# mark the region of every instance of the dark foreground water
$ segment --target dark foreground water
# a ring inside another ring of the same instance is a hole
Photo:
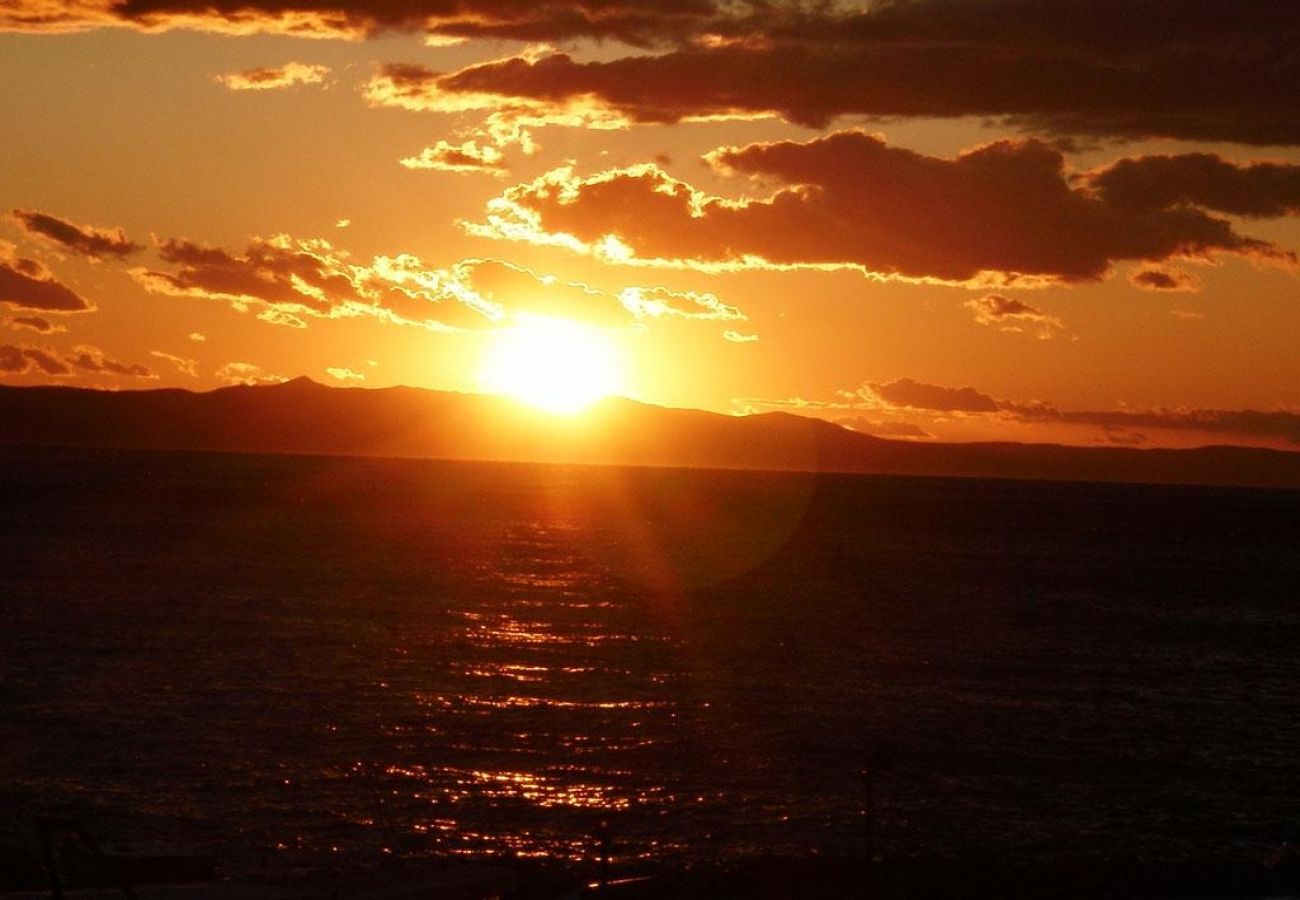
[[[1300,833],[1300,492],[208,455],[9,450],[0,458],[0,840],[24,840],[34,813],[72,812],[111,837],[218,853],[233,871],[303,868],[425,853],[589,855],[599,821],[609,821],[619,854],[689,861],[769,853],[859,853],[864,843],[865,767],[875,747],[896,747],[895,765],[877,774],[878,848],[889,854],[987,855],[1038,860],[1128,854],[1167,859],[1262,857]]]

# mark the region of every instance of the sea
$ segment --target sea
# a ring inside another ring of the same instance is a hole
[[[759,857],[989,858],[1038,861],[1126,858],[1263,860],[1300,840],[1300,492],[1256,489],[221,454],[9,448],[0,452],[0,843],[28,843],[36,815],[71,815],[106,842],[214,854],[229,873],[304,872],[418,857],[589,859],[606,840],[617,858],[673,864]]]

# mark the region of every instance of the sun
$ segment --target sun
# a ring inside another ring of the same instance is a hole
[[[569,414],[581,411],[600,398],[620,392],[624,383],[621,362],[607,331],[569,320],[538,316],[520,315],[513,326],[494,334],[482,361],[478,380],[482,391],[512,396],[532,406],[552,412]]]

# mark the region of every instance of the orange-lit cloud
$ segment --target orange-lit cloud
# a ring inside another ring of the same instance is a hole
[[[1144,266],[1133,272],[1129,278],[1130,283],[1143,290],[1173,292],[1195,292],[1199,290],[1200,284],[1194,275],[1175,268],[1163,266]]]
[[[649,164],[608,171],[583,179],[565,167],[511,188],[489,205],[487,223],[468,227],[478,235],[568,247],[613,261],[696,267],[729,266],[739,268],[800,266],[856,268],[875,276],[979,285],[1036,285],[1102,279],[1117,260],[1158,260],[1232,253],[1293,264],[1295,255],[1237,232],[1229,221],[1187,205],[1135,213],[1115,206],[1085,187],[1072,188],[1060,151],[1038,140],[1002,140],[968,150],[954,158],[934,157],[887,145],[881,136],[849,129],[805,142],[786,141],[722,148],[706,156],[715,169],[787,185],[760,199],[729,200],[709,195]]]
[[[365,375],[345,367],[329,367],[325,370],[331,377],[341,382],[363,382],[365,379]]]
[[[157,350],[153,350],[150,355],[168,362],[172,364],[178,372],[189,377],[194,378],[198,378],[198,364],[196,360]]]
[[[630,287],[619,292],[618,298],[622,305],[637,319],[643,321],[665,318],[679,318],[721,321],[744,321],[747,317],[735,307],[723,303],[714,294],[703,292],[679,292],[660,287],[654,288]]]
[[[401,160],[406,167],[464,171],[498,170],[504,167],[504,150],[512,147],[527,155],[536,152],[535,130],[551,126],[604,130],[622,129],[631,124],[627,118],[588,98],[578,97],[555,100],[540,98],[504,98],[498,95],[443,89],[444,74],[420,64],[390,63],[381,66],[365,85],[363,95],[368,105],[438,113],[481,113],[483,118],[476,126],[458,130],[456,141],[441,140],[417,155]],[[532,49],[507,59],[527,64],[536,56]]]
[[[24,345],[0,345],[0,374],[13,375],[20,375],[35,371],[54,377],[64,377],[71,374],[70,368],[51,351]]]
[[[254,385],[281,383],[289,379],[279,375],[268,373],[261,367],[255,364],[245,362],[235,361],[226,364],[219,368],[215,374],[218,379],[230,384]]]
[[[323,316],[348,303],[365,304],[358,271],[349,266],[345,255],[336,251],[325,241],[297,241],[282,235],[267,240],[257,239],[241,255],[179,239],[166,239],[159,244],[158,253],[163,260],[179,267],[172,273],[139,268],[131,271],[137,281],[151,291],[178,296],[223,299],[238,306],[258,302]]]
[[[0,240],[0,301],[18,308],[64,313],[81,312],[95,309],[89,301],[56,279],[52,273],[39,261],[17,256],[13,245]]]
[[[65,357],[68,364],[83,371],[143,379],[154,379],[158,377],[150,368],[141,364],[127,363],[111,358],[98,348],[91,346],[81,345],[74,348],[71,354]]]
[[[466,140],[458,145],[440,139],[434,146],[424,148],[418,156],[401,159],[401,165],[411,169],[424,169],[460,173],[485,173],[497,175],[505,175],[504,155],[496,146],[482,145],[473,140]]]
[[[110,357],[97,347],[86,345],[78,345],[70,353],[62,354],[48,347],[43,349],[25,345],[0,345],[0,374],[23,374],[38,371],[48,376],[63,377],[73,374],[73,370],[141,379],[154,379],[158,376],[147,366],[119,361]]]
[[[444,268],[430,267],[413,255],[376,256],[366,265],[322,240],[301,240],[282,235],[269,239],[255,239],[242,254],[171,238],[159,242],[158,255],[176,268],[169,272],[139,267],[130,271],[138,283],[154,293],[225,301],[240,311],[255,311],[260,320],[277,325],[305,329],[310,318],[367,315],[394,323],[445,331],[472,330],[509,325],[518,314],[544,315],[609,327],[627,327],[669,318],[721,321],[744,321],[744,314],[709,292],[675,291],[660,286],[629,286],[612,293],[578,282],[563,280],[500,260],[471,258]]]
[[[14,330],[25,329],[44,334],[48,334],[65,331],[65,327],[55,324],[41,316],[13,316],[5,319],[3,323]]]
[[[488,259],[467,259],[445,269],[430,269],[413,256],[378,257],[372,270],[374,279],[389,286],[382,302],[399,317],[408,320],[438,309],[439,320],[459,328],[479,328],[510,324],[519,313],[554,317],[607,327],[623,327],[668,318],[723,321],[744,320],[745,315],[708,292],[680,292],[661,287],[631,286],[611,294],[580,282],[566,281],[500,260]],[[398,292],[410,301],[402,305],[395,297]]]
[[[121,228],[103,228],[75,224],[66,220],[31,210],[14,209],[11,214],[25,231],[46,241],[94,260],[109,256],[123,258],[140,250],[141,246],[129,240]]]
[[[903,378],[888,382],[866,382],[857,394],[871,406],[881,408],[903,408],[945,412],[990,413],[1000,410],[999,402],[971,387],[954,388],[918,382],[910,378]]]
[[[1029,333],[1042,340],[1050,339],[1064,332],[1064,324],[1060,318],[1052,316],[1033,306],[1020,300],[996,294],[991,294],[967,301],[964,305],[974,313],[976,323],[1013,333]]]
[[[256,91],[282,89],[305,84],[318,84],[324,81],[330,71],[329,66],[289,62],[280,66],[270,67],[261,67],[216,76],[217,81],[232,90],[247,91],[252,90]]]

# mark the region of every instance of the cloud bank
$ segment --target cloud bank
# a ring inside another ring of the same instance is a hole
[[[142,247],[128,239],[121,228],[102,228],[77,224],[46,214],[30,210],[14,209],[11,214],[25,231],[60,247],[94,260],[110,257],[121,259],[138,251]]]
[[[804,142],[784,141],[719,148],[706,157],[716,170],[782,186],[763,198],[732,200],[711,196],[650,164],[606,171],[583,179],[565,167],[511,188],[489,204],[487,222],[468,227],[481,236],[563,246],[616,261],[698,268],[853,267],[873,276],[977,285],[1032,286],[1103,279],[1116,261],[1206,258],[1228,253],[1290,265],[1295,254],[1238,232],[1232,222],[1190,203],[1161,203],[1136,209],[1112,202],[1105,171],[1075,185],[1059,149],[1035,139],[1001,140],[966,150],[954,158],[930,156],[888,145],[882,136],[851,128]]]

